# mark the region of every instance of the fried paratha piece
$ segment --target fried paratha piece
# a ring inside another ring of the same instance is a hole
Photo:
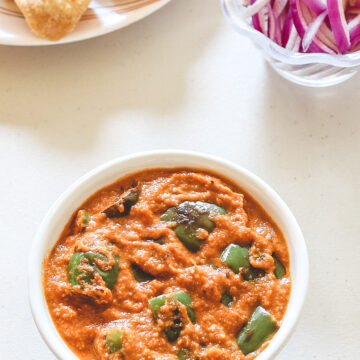
[[[34,33],[39,37],[54,41],[59,40],[73,30],[82,15],[89,5],[90,0],[14,0],[24,15],[27,22]]]

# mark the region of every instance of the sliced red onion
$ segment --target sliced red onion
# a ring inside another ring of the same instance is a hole
[[[358,16],[354,18],[348,22],[348,29],[350,32],[356,27],[360,24],[360,16]]]
[[[258,13],[257,13],[252,16],[252,23],[255,29],[261,32],[262,32],[261,25],[260,27],[260,22]],[[252,4],[257,0],[251,0],[250,4],[251,3]]]
[[[294,47],[293,45],[292,51],[297,52],[299,52],[301,48],[301,44],[302,40],[300,36],[298,34],[295,40]]]
[[[350,32],[351,45],[353,46],[360,42],[360,24],[358,23],[353,25],[352,26]],[[349,26],[350,28],[350,23]]]
[[[326,1],[324,2],[321,0],[303,0],[304,2],[309,8],[312,11],[317,15],[321,14],[322,13],[326,10],[327,10]]]
[[[299,36],[297,31],[294,25],[292,24],[290,31],[289,37],[287,42],[285,46],[285,48],[289,50],[293,50],[296,46],[296,42],[300,39],[300,44],[301,42],[301,37]]]
[[[333,33],[325,22],[323,22],[320,27],[318,34],[319,39],[324,42],[324,44],[331,48],[334,52],[338,53],[338,49],[336,43],[335,37],[334,37]]]
[[[269,38],[276,42],[276,19],[269,3],[267,6],[269,13]]]
[[[260,32],[262,32],[262,30],[260,26],[260,23],[258,14],[254,14],[256,15],[252,16],[252,23],[255,29],[259,31]]]
[[[316,36],[321,25],[325,19],[327,15],[327,10],[325,10],[325,11],[316,17],[306,30],[303,38],[302,39],[302,47],[305,53],[308,51],[310,45],[313,41]]]
[[[351,48],[350,52],[355,52],[360,50],[360,43],[357,44]]]
[[[333,34],[324,21],[321,25],[319,30],[317,34],[317,37],[324,45],[332,50],[332,52],[337,53],[339,52],[336,43],[335,39]],[[316,14],[309,9],[304,2],[300,2],[301,9],[305,20],[308,25],[310,25],[313,21],[316,16]]]
[[[267,5],[267,6],[269,17],[269,32],[268,36],[275,42],[280,45],[281,45],[281,31],[278,19],[277,18],[275,15],[273,10],[270,4]]]
[[[287,5],[288,4],[288,0],[274,0],[273,7],[274,16],[279,17],[282,12],[283,12]]]
[[[329,19],[334,35],[340,53],[346,53],[350,47],[351,43],[350,42],[350,36],[345,16],[343,4],[342,0],[327,0],[328,8],[328,13]]]
[[[345,12],[346,15],[349,16],[355,16],[360,15],[360,8],[358,8],[348,7]]]
[[[303,0],[304,2],[314,13],[318,15],[324,12],[327,8],[326,3],[325,3],[320,0]]]
[[[250,17],[257,13],[268,4],[269,4],[271,0],[256,0],[255,2],[246,8],[245,16],[248,17]]]
[[[268,36],[269,32],[269,12],[267,7],[265,7],[261,9],[258,14],[259,16],[259,21],[261,29],[261,32],[267,36]]]
[[[290,0],[290,7],[292,14],[294,24],[301,38],[304,38],[308,25],[304,17],[301,6],[301,0]],[[334,51],[328,47],[315,36],[308,48],[308,51],[313,52],[322,52],[334,54]]]
[[[349,5],[350,7],[359,8],[360,6],[360,0],[349,0],[348,3],[349,1]]]
[[[278,44],[291,51],[300,52],[322,52],[330,54],[334,54],[350,52],[360,49],[360,0],[242,0],[246,7],[245,15],[252,18],[252,23],[254,28]]]
[[[350,39],[352,47],[357,44],[360,40],[360,15],[359,15],[348,22],[348,28],[350,32]]]
[[[287,16],[287,14],[284,10],[277,18],[278,20],[281,36],[282,38],[282,30],[284,26],[285,21]]]
[[[291,12],[289,11],[286,16],[284,24],[282,30],[282,46],[288,48],[287,46],[291,33],[292,30],[294,29],[297,35],[297,32],[293,24],[293,20]]]

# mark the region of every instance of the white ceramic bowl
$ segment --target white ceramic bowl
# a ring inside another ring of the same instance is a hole
[[[43,220],[35,237],[30,257],[28,278],[31,309],[37,326],[43,338],[49,347],[58,358],[63,360],[77,359],[59,335],[52,321],[48,311],[43,291],[42,279],[43,275],[43,261],[55,244],[74,210],[90,196],[99,189],[114,182],[125,175],[147,168],[172,167],[189,167],[209,169],[231,179],[237,183],[256,199],[272,217],[283,232],[288,244],[290,255],[290,268],[293,284],[288,308],[281,327],[265,350],[258,356],[256,360],[269,360],[274,358],[289,337],[299,317],[307,291],[309,265],[306,245],[298,223],[285,203],[274,190],[262,180],[247,170],[231,162],[212,156],[194,152],[171,150],[163,150],[135,154],[119,158],[109,162],[93,170],[78,180],[64,192],[51,208]]]
[[[334,85],[342,82],[354,76],[360,70],[360,51],[356,51],[345,55],[336,55],[321,53],[299,53],[288,50],[280,46],[259,31],[255,30],[249,19],[245,17],[245,8],[242,4],[243,0],[221,0],[225,16],[230,22],[236,31],[248,37],[262,52],[266,59],[275,71],[288,80],[304,86],[317,87],[325,87]]]

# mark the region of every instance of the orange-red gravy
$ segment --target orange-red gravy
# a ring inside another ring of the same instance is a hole
[[[218,360],[232,360],[253,359],[269,344],[265,342],[259,350],[245,357],[237,346],[236,335],[248,320],[255,307],[260,304],[273,315],[280,325],[286,310],[291,290],[291,279],[289,271],[289,255],[286,242],[280,230],[267,213],[248,195],[234,183],[208,171],[191,169],[151,169],[132,174],[98,191],[78,208],[88,210],[91,216],[89,224],[84,231],[74,234],[75,212],[44,265],[44,287],[47,304],[54,323],[62,338],[80,359],[176,360],[179,349],[186,348],[192,350],[195,359]],[[79,244],[105,240],[113,243],[118,248],[121,260],[118,280],[112,292],[112,302],[108,305],[99,305],[84,297],[74,294],[67,278],[67,266],[72,255]],[[216,226],[199,250],[193,254],[178,240],[169,223],[163,222],[158,218],[169,208],[187,200],[214,203],[226,209],[228,214],[212,218]],[[176,343],[170,344],[154,320],[148,300],[162,294],[181,290],[187,291],[191,296],[197,324],[187,323]],[[232,243],[256,247],[270,254],[274,253],[287,269],[287,275],[279,281],[274,275],[272,266],[266,270],[266,276],[255,281],[244,281],[241,276],[234,273],[218,258],[225,247]],[[142,184],[142,191],[138,202],[126,217],[109,219],[101,211],[119,199],[122,193],[136,184]],[[105,354],[97,344],[101,330],[115,324],[128,330],[121,354]],[[135,282],[130,268],[133,263],[155,276],[155,280],[144,283]],[[228,307],[220,303],[223,292],[228,291],[236,300]],[[165,244],[161,245],[145,239],[156,239],[165,235]],[[220,266],[220,271],[210,267],[210,263]]]

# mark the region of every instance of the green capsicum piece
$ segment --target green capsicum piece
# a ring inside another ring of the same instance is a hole
[[[183,292],[179,292],[171,294],[171,297],[178,301],[184,305],[186,306],[188,316],[189,316],[190,321],[194,324],[196,321],[195,314],[191,306],[192,302],[190,295],[188,293],[181,291]]]
[[[155,319],[157,319],[159,309],[165,304],[167,300],[171,300],[172,298],[186,306],[187,309],[187,313],[192,323],[196,322],[195,314],[192,308],[191,307],[192,302],[191,298],[189,294],[183,291],[179,291],[181,292],[172,293],[164,295],[159,296],[155,298],[150,299],[149,302]]]
[[[171,343],[176,341],[178,338],[183,328],[181,321],[177,318],[175,318],[174,323],[174,325],[164,330],[164,332],[168,341]]]
[[[239,269],[243,267],[244,268],[248,269],[250,267],[249,258],[249,248],[240,246],[241,245],[230,244],[229,246],[225,248],[220,257],[221,260],[223,261],[237,274],[239,273]]]
[[[230,295],[226,293],[225,292],[222,296],[221,301],[221,303],[225,305],[225,306],[229,306],[233,301],[233,297]]]
[[[249,281],[251,281],[262,277],[266,274],[265,273],[263,270],[256,268],[255,268],[250,265],[250,266],[245,272],[243,275],[244,280]]]
[[[156,243],[160,245],[166,244],[165,243],[165,236],[161,236],[160,238],[156,239],[145,239],[145,241],[148,241]]]
[[[130,211],[132,207],[133,206],[137,203],[141,192],[140,187],[136,187],[129,190],[124,194],[121,197],[118,201],[102,211],[104,213],[105,213],[108,218],[114,218],[123,217],[129,214]]]
[[[79,210],[78,214],[79,220],[79,225],[80,225],[82,229],[86,228],[89,222],[90,218],[89,212],[86,210]]]
[[[286,270],[283,264],[279,261],[275,255],[274,253],[273,256],[273,257],[275,265],[275,272],[274,272],[277,279],[281,279],[282,277],[286,275]]]
[[[72,255],[72,256],[69,262],[67,270],[68,279],[72,286],[80,285],[84,283],[90,284],[90,282],[93,278],[93,274],[87,271],[81,269],[80,266],[84,258],[86,258],[85,253],[83,252],[77,252]]]
[[[187,311],[187,315],[192,323],[196,322],[195,314],[191,306],[192,303],[190,295],[187,293],[183,291],[179,292],[163,295],[150,299],[149,302],[154,317],[157,321],[159,309],[164,306],[167,301],[175,301],[179,302],[185,306]],[[177,308],[174,313],[173,325],[163,330],[169,342],[173,342],[177,340],[183,327],[182,321],[180,316],[180,312]]]
[[[118,277],[119,267],[119,257],[114,255],[113,257],[115,261],[115,263],[113,267],[110,271],[103,271],[96,266],[97,265],[94,266],[95,270],[99,273],[105,282],[107,287],[111,290],[113,289],[116,283]]]
[[[133,275],[136,281],[139,282],[147,282],[155,279],[155,277],[141,269],[138,265],[134,264],[131,265]]]
[[[249,247],[245,247],[235,244],[231,244],[225,248],[220,257],[221,260],[224,261],[237,275],[241,267],[245,269],[243,276],[244,280],[249,281],[254,280],[261,277],[265,275],[264,271],[251,266],[249,260]]]
[[[150,299],[149,302],[153,315],[155,319],[156,320],[158,316],[158,312],[161,307],[165,305],[166,301],[166,295],[162,295],[155,298]]]
[[[110,271],[104,271],[99,268],[96,264],[95,260],[98,259],[104,262],[107,260],[106,256],[102,254],[94,252],[88,251],[90,252],[77,252],[73,254],[69,262],[67,271],[68,279],[72,286],[87,284],[90,284],[92,279],[94,278],[94,272],[98,272],[103,279],[107,287],[112,290],[115,285],[118,276],[119,268],[119,257],[114,255],[115,264]],[[85,264],[92,269],[90,271],[81,268]]]
[[[83,209],[82,209],[78,211],[74,220],[73,227],[73,229],[74,233],[78,233],[84,231],[88,225],[90,220],[90,215],[88,211]]]
[[[199,229],[203,229],[210,233],[213,231],[216,224],[208,218],[213,214],[217,214],[221,215],[226,214],[226,210],[214,204],[198,201],[194,202],[190,201],[186,201],[175,207],[170,208],[159,218],[163,221],[170,222],[176,222],[177,226],[173,229],[179,239],[189,250],[194,252],[200,249],[203,241],[197,238],[197,232]]]
[[[110,353],[114,353],[122,349],[123,343],[123,333],[121,329],[117,328],[112,328],[107,331],[107,333],[105,339],[105,341]]]
[[[269,312],[259,305],[252,314],[250,320],[240,332],[237,338],[237,343],[242,352],[246,355],[260,348],[263,343],[277,331],[278,325]]]
[[[188,351],[184,349],[182,349],[178,352],[177,357],[180,360],[191,360],[191,357]]]

